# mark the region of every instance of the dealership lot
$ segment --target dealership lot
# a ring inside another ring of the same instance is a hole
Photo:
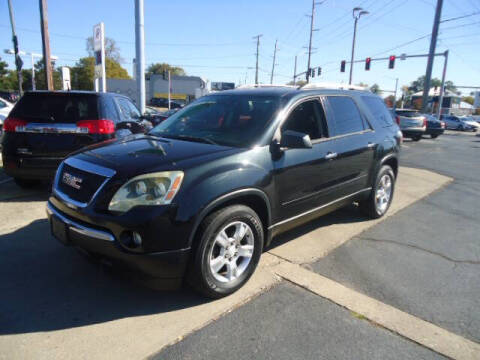
[[[1,209],[0,242],[3,248],[0,265],[6,280],[1,285],[0,356],[7,358],[78,358],[87,355],[92,358],[144,357],[156,353],[168,344],[176,343],[155,355],[159,358],[224,358],[227,352],[235,358],[310,358],[388,358],[401,353],[404,358],[440,358],[439,352],[449,356],[466,358],[480,349],[474,342],[480,342],[480,321],[478,317],[480,245],[478,241],[479,219],[477,202],[480,189],[478,155],[480,139],[466,134],[449,134],[434,140],[424,140],[419,143],[406,142],[402,157],[402,165],[396,195],[388,216],[384,221],[366,221],[354,207],[327,216],[282,236],[264,256],[261,266],[246,287],[234,295],[218,301],[207,301],[187,290],[174,293],[161,293],[142,288],[102,265],[88,263],[74,251],[58,244],[50,235],[44,212],[46,188],[23,194],[12,182],[0,183]],[[322,288],[315,288],[321,274],[355,291],[350,294],[354,299],[361,293],[386,304],[446,329],[433,336],[426,323],[421,325],[426,338],[409,340],[408,330],[374,312],[364,314],[349,311],[348,299],[329,298]],[[311,284],[296,282],[295,273],[297,267],[310,273]],[[440,344],[428,343],[428,336],[446,341],[455,353],[445,353]],[[380,325],[375,327],[368,319]]]

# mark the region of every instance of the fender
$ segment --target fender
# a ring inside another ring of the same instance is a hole
[[[253,195],[261,198],[264,202],[267,208],[267,212],[268,224],[263,224],[266,229],[270,226],[271,220],[271,208],[270,201],[267,195],[261,190],[257,188],[246,188],[244,189],[239,189],[223,195],[215,199],[205,206],[196,217],[193,225],[192,230],[189,236],[188,247],[192,246],[195,234],[200,224],[209,212],[220,205],[227,202],[241,197],[245,195]],[[265,241],[265,243],[269,243],[269,231],[267,230]]]

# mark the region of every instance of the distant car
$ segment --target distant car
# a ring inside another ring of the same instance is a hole
[[[459,117],[452,115],[441,115],[441,120],[445,122],[445,125],[446,129],[452,130],[465,131],[477,131],[476,127],[469,124],[464,121]]]
[[[477,132],[480,127],[480,124],[471,116],[465,116],[460,118],[463,122],[475,128]]]
[[[445,123],[442,121],[437,119],[435,116],[426,114],[427,123],[427,127],[425,133],[425,135],[429,135],[433,139],[437,138],[438,136],[444,133],[445,127]]]
[[[478,123],[480,123],[480,115],[472,115],[471,118]]]
[[[7,101],[11,103],[16,103],[14,102],[18,101],[19,97],[18,93],[17,93],[13,91],[0,91],[0,98]]]
[[[3,167],[6,174],[13,177],[16,183],[22,187],[29,187],[43,179],[48,180],[53,179],[56,170],[61,161],[68,155],[86,146],[104,141],[139,133],[143,133],[152,128],[151,123],[145,120],[130,99],[122,95],[111,93],[100,93],[85,91],[52,92],[48,91],[26,92],[4,121],[4,132],[2,140]]]
[[[7,101],[3,99],[0,99],[0,134],[2,133],[3,123],[3,122],[13,108],[13,104],[12,104]]]
[[[159,124],[173,114],[179,110],[180,109],[173,109],[162,112],[159,111],[154,108],[150,107],[146,107],[145,116],[146,120],[147,119],[155,126]]]
[[[413,109],[396,109],[394,115],[395,119],[401,130],[405,138],[410,138],[415,141],[419,141],[426,132],[427,124],[427,120],[426,116]]]
[[[165,108],[168,108],[168,99],[162,98],[152,98],[150,101],[150,105],[153,106]],[[173,100],[171,100],[170,103],[170,109],[179,109],[183,107],[185,105],[181,103]]]

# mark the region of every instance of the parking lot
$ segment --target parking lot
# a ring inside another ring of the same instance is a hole
[[[478,198],[480,170],[478,156],[480,138],[466,134],[449,132],[438,139],[404,143],[400,173],[394,201],[387,217],[379,221],[367,221],[354,206],[338,211],[279,237],[263,256],[260,268],[243,289],[224,299],[209,302],[187,289],[176,292],[158,292],[144,288],[105,265],[89,262],[73,249],[64,247],[51,237],[45,215],[46,186],[27,192],[21,191],[5,177],[0,178],[0,241],[3,250],[0,254],[0,271],[4,276],[0,289],[0,358],[86,358],[153,357],[158,359],[273,358],[330,358],[382,359],[393,358],[480,358],[480,282],[480,258]]]

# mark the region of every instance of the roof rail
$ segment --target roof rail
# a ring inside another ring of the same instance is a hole
[[[240,89],[259,88],[280,87],[296,88],[299,86],[288,85],[280,84],[246,84],[236,87],[236,89]]]
[[[354,90],[358,90],[369,91],[367,87],[355,85],[351,85],[343,83],[325,82],[321,82],[319,83],[310,83],[305,85],[301,87],[301,90],[320,89],[333,89]]]

